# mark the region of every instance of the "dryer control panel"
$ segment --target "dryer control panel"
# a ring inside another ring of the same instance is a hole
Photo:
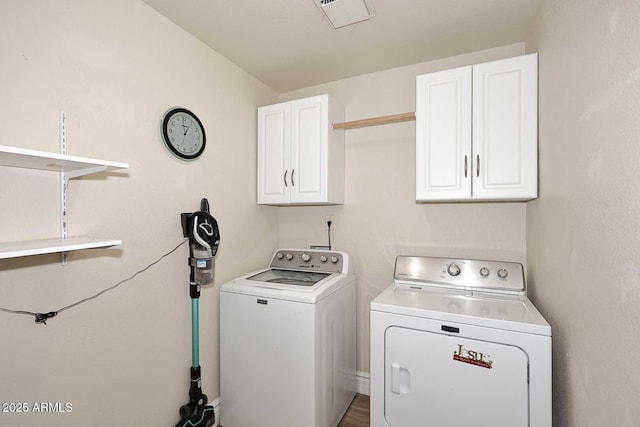
[[[435,286],[461,289],[514,294],[525,292],[524,268],[521,263],[496,261],[413,256],[398,256],[396,260],[394,276],[395,283],[408,283],[413,289],[422,286]]]

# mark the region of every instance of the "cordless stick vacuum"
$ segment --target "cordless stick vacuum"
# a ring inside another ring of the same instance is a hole
[[[189,260],[190,272],[190,295],[192,303],[192,354],[191,379],[189,393],[189,402],[180,408],[179,412],[181,419],[175,427],[211,427],[215,422],[214,408],[207,405],[207,396],[202,392],[201,383],[201,370],[199,362],[199,301],[201,285],[213,283],[214,259],[218,248],[220,237],[217,222],[209,213],[209,203],[204,197],[201,201],[200,211],[192,213],[181,213],[181,220],[184,237],[188,237],[190,252]]]

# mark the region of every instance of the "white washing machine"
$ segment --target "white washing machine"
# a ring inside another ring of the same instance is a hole
[[[371,427],[475,426],[480,427],[552,427],[551,393],[551,327],[526,297],[522,264],[517,263],[423,257],[399,256],[396,260],[393,284],[371,302]]]
[[[356,351],[355,330],[355,277],[351,272],[348,254],[336,251],[283,249],[275,252],[269,267],[240,277],[222,286],[220,296],[220,375],[221,379],[220,406],[221,426],[228,427],[336,427],[355,394]]]

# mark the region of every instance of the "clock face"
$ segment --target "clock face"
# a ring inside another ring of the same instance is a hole
[[[205,132],[202,124],[198,118],[191,112],[183,108],[173,108],[164,115],[162,123],[162,134],[164,142],[171,152],[179,158],[185,160],[193,160],[200,156],[204,151],[206,139]]]

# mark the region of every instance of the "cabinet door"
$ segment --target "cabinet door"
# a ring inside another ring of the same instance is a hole
[[[472,69],[470,66],[418,76],[416,82],[416,199],[420,201],[469,199],[471,195],[471,91]]]
[[[291,102],[291,203],[314,203],[327,201],[327,183],[328,159],[327,152],[328,130],[328,99],[326,95],[301,99]]]
[[[525,200],[537,197],[537,54],[522,56],[473,66],[473,153],[474,157],[473,184],[473,199],[516,199]]]
[[[277,204],[288,203],[290,199],[291,178],[290,157],[290,111],[288,103],[281,103],[258,108],[257,168],[258,198],[258,204]]]

